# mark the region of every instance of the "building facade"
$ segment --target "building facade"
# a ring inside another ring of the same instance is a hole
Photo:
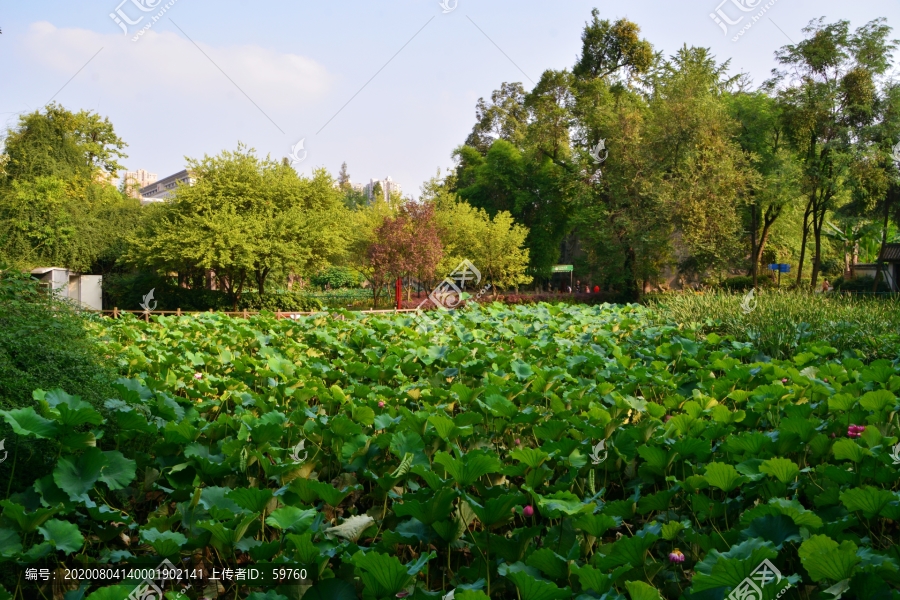
[[[387,176],[384,180],[371,179],[369,183],[364,185],[362,190],[366,195],[370,203],[371,202],[375,201],[374,193],[375,191],[376,185],[380,184],[382,191],[384,200],[387,201],[394,192],[402,196],[402,188],[399,183],[393,181],[391,177]]]
[[[141,199],[140,190],[151,185],[156,182],[158,178],[157,174],[148,172],[142,169],[134,171],[127,171],[123,173],[122,180],[127,195],[133,198]]]
[[[146,204],[163,201],[172,196],[179,184],[192,185],[194,181],[186,169],[141,188],[140,193],[142,204]]]

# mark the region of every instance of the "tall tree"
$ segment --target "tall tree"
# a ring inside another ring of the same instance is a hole
[[[252,280],[260,295],[264,294],[266,283],[272,274],[313,273],[342,255],[347,247],[347,212],[331,177],[323,170],[317,170],[312,179],[301,178],[291,166],[269,159],[259,159],[253,150],[240,145],[235,152],[226,151],[216,156],[188,160],[188,169],[195,181],[194,186],[180,186],[172,199],[153,212],[144,230],[133,237],[126,259],[132,264],[165,273],[175,271],[213,270],[236,308],[245,287]]]
[[[759,271],[763,263],[763,255],[773,227],[789,205],[801,196],[800,185],[801,174],[799,160],[787,143],[777,101],[763,90],[753,91],[739,90],[726,96],[729,113],[740,125],[737,139],[743,151],[747,154],[756,173],[743,203],[744,211],[744,224],[749,234],[749,273],[753,278],[754,288],[758,285]]]
[[[816,287],[822,259],[822,237],[827,216],[851,193],[848,187],[853,172],[865,167],[865,130],[877,120],[878,95],[876,82],[888,69],[896,42],[889,40],[890,30],[884,19],[877,19],[851,32],[848,20],[826,24],[824,18],[812,21],[804,30],[807,38],[798,44],[785,46],[776,53],[777,60],[786,67],[785,71],[774,71],[768,87],[773,88],[790,79],[798,80],[800,85],[783,87],[778,94],[786,130],[803,166],[803,192],[806,198],[806,206],[797,284],[801,282],[809,232],[813,235],[812,288]]]
[[[0,256],[10,264],[23,269],[48,265],[61,266],[81,271],[95,270],[101,256],[109,257],[112,248],[119,247],[123,238],[137,223],[137,201],[128,199],[108,181],[121,167],[117,160],[126,157],[122,151],[125,144],[116,134],[109,120],[87,110],[74,113],[56,104],[50,104],[44,110],[21,116],[17,125],[7,131],[0,161]]]

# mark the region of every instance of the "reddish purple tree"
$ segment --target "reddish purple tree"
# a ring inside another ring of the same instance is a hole
[[[370,269],[370,279],[373,289],[373,303],[377,307],[382,290],[397,278],[408,278],[413,277],[421,281],[429,281],[434,279],[436,266],[444,255],[434,216],[433,206],[410,201],[403,205],[397,215],[388,218],[376,229],[376,241],[368,248],[367,257]]]

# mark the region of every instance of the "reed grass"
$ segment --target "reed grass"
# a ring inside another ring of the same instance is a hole
[[[653,308],[659,322],[677,322],[701,332],[733,336],[737,341],[750,342],[760,352],[773,358],[785,359],[792,356],[810,343],[824,343],[835,348],[842,354],[848,353],[867,360],[883,358],[900,360],[900,295],[870,297],[777,290],[758,290],[750,302],[744,302],[744,294],[721,292],[663,294],[646,298],[646,303]]]

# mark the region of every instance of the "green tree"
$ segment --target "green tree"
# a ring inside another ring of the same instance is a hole
[[[525,247],[528,232],[525,227],[515,223],[509,212],[500,211],[492,218],[482,209],[475,208],[467,203],[458,201],[452,194],[445,192],[435,202],[435,216],[445,255],[437,268],[438,274],[449,274],[464,260],[470,260],[492,286],[495,295],[498,288],[514,288],[533,281],[527,274],[529,259],[528,251]]]
[[[347,211],[331,177],[323,170],[316,171],[312,179],[302,178],[289,165],[257,157],[254,150],[239,145],[237,150],[198,160],[188,159],[188,169],[195,181],[194,186],[179,186],[173,198],[155,209],[140,234],[132,237],[127,259],[131,264],[164,273],[174,271],[189,273],[201,269],[213,270],[236,308],[246,284],[253,282],[262,297],[266,284],[273,272],[285,276],[291,272],[312,274],[343,255],[348,244],[345,226]]]
[[[109,120],[87,110],[74,113],[52,103],[43,112],[37,111],[20,117],[17,126],[7,131],[0,168],[0,256],[16,268],[25,269],[40,265],[62,266],[81,271],[95,270],[102,256],[109,256],[136,222],[137,201],[129,200],[109,183],[110,176],[119,170],[125,144],[115,133]]]
[[[802,175],[798,158],[787,143],[777,101],[763,90],[751,92],[740,90],[726,96],[730,116],[740,124],[737,139],[742,149],[750,158],[752,167],[756,172],[743,204],[743,221],[749,236],[750,263],[748,272],[753,278],[754,287],[758,285],[759,270],[762,266],[764,253],[775,223],[785,214],[785,209],[801,197],[800,183]]]
[[[4,169],[7,179],[13,181],[34,180],[40,177],[58,177],[66,181],[71,191],[81,191],[98,178],[98,174],[113,175],[124,168],[117,162],[127,156],[122,152],[126,145],[116,134],[110,121],[90,111],[71,112],[56,103],[46,105],[44,113],[38,111],[20,116],[18,126],[7,132],[4,153],[9,157]]]
[[[777,93],[787,133],[803,165],[803,192],[806,198],[797,284],[801,283],[808,236],[811,230],[814,245],[811,278],[811,286],[815,288],[821,265],[823,232],[828,214],[850,198],[849,182],[868,169],[866,129],[876,123],[879,98],[876,80],[888,70],[896,42],[888,39],[891,30],[882,19],[877,19],[851,32],[848,20],[826,25],[824,18],[811,21],[804,31],[808,38],[797,44],[786,46],[776,53],[776,58],[788,70],[775,72],[767,87],[771,89],[791,79],[799,79],[799,85],[782,87]]]

